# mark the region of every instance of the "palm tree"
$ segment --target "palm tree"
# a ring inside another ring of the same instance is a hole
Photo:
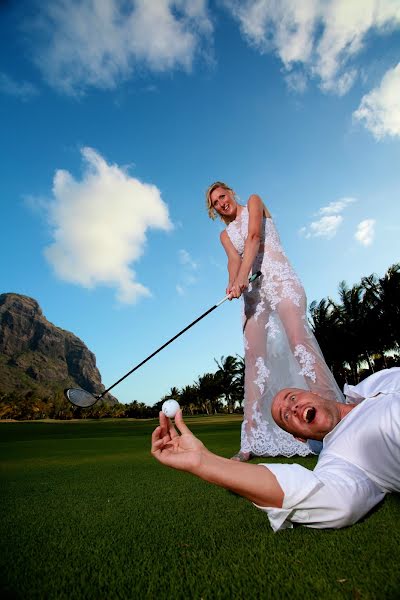
[[[244,392],[245,370],[245,361],[243,357],[237,355],[237,361],[238,371],[236,380],[236,384],[234,389],[233,396],[234,404],[238,403],[238,404],[242,412],[242,407],[244,399]]]
[[[339,286],[339,295],[341,300],[340,313],[340,317],[343,335],[342,337],[343,343],[343,358],[349,364],[352,374],[353,381],[358,382],[359,380],[358,368],[362,360],[366,359],[372,371],[372,366],[370,356],[371,343],[367,330],[368,317],[369,313],[368,306],[368,302],[364,302],[364,289],[360,284],[354,285],[348,289],[346,282],[342,281]]]
[[[341,302],[337,304],[328,298],[322,300],[318,303],[314,301],[310,306],[310,323],[327,362],[339,383],[346,381],[346,363],[350,366],[353,381],[358,381],[360,374],[359,368],[364,359],[368,364],[370,373],[376,369],[375,361],[382,361],[385,368],[389,362],[396,364],[397,356],[388,356],[387,351],[399,351],[400,344],[400,263],[391,266],[381,279],[374,274],[362,279],[361,283],[349,288],[343,280],[338,288]]]
[[[311,303],[309,308],[310,314],[310,325],[324,355],[326,361],[332,372],[340,371],[343,363],[342,354],[342,344],[341,335],[342,337],[340,311],[337,305],[329,298],[327,299],[322,299],[318,304],[315,300]]]
[[[175,387],[171,387],[170,391],[164,398],[165,400],[170,399],[174,399],[179,402],[180,394],[180,393],[179,389]]]
[[[385,351],[389,349],[392,345],[387,332],[383,329],[383,324],[387,318],[383,307],[382,298],[382,291],[380,287],[380,279],[374,274],[362,279],[361,284],[365,291],[364,300],[368,308],[369,313],[367,326],[372,348],[372,353],[377,360],[381,360],[386,368]]]
[[[381,296],[381,301],[383,309],[384,319],[383,327],[388,329],[386,329],[389,339],[391,338],[396,348],[400,349],[400,263],[392,265],[380,280]]]
[[[0,414],[0,418],[5,419],[15,419],[24,418],[22,415],[21,398],[16,391],[11,392],[3,395],[1,399]]]
[[[113,405],[109,405],[109,410],[108,408],[109,415],[113,418],[124,418],[126,415],[126,404],[120,403],[118,402],[117,404]]]
[[[197,394],[204,413],[210,414],[210,412],[217,413],[220,406],[220,398],[223,393],[221,382],[221,376],[217,373],[206,373],[198,378],[196,385]]]
[[[340,313],[337,306],[330,298],[323,298],[320,302],[312,301],[309,308],[310,314],[310,323],[312,331],[317,339],[329,368],[333,370],[335,363],[340,362],[338,342],[340,337]]]
[[[376,340],[378,346],[378,350],[381,354],[383,359],[385,359],[384,352],[388,350],[399,349],[400,345],[400,263],[391,265],[383,277],[379,279],[375,274],[362,278],[362,284],[371,309],[371,318],[369,322],[369,329],[372,335]]]
[[[184,412],[187,410],[192,416],[196,412],[199,406],[197,390],[196,390],[195,386],[188,385],[181,389],[180,396],[180,404]]]
[[[219,368],[217,373],[220,378],[223,393],[229,413],[233,413],[236,399],[237,398],[240,384],[238,378],[241,370],[238,359],[232,356],[227,356],[226,358],[222,356],[219,363],[216,359],[214,359]]]

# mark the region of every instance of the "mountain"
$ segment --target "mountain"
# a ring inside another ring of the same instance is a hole
[[[0,395],[13,393],[22,396],[31,391],[46,401],[66,387],[80,387],[92,393],[100,393],[105,389],[101,382],[101,376],[97,368],[95,356],[79,338],[72,333],[55,326],[46,319],[37,301],[29,297],[13,293],[0,294]],[[109,394],[105,398],[108,404],[116,404],[118,400]]]

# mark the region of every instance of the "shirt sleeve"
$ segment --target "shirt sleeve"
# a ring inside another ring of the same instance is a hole
[[[284,499],[282,508],[256,506],[267,513],[272,529],[276,531],[293,527],[294,523],[300,524],[314,528],[342,528],[353,524],[365,515],[384,498],[385,493],[357,467],[340,459],[329,457],[322,469],[311,471],[297,464],[264,464],[276,477],[284,493]]]
[[[400,367],[393,367],[393,368],[381,370],[371,375],[356,385],[351,385],[345,384],[344,389],[345,396],[350,400],[357,402],[370,397],[373,397],[381,393],[386,394],[396,392],[400,392]]]
[[[267,507],[255,506],[267,512],[272,529],[275,531],[282,529],[293,527],[290,518],[293,512],[293,508],[298,505],[313,492],[320,488],[322,484],[313,472],[298,464],[267,464],[261,463],[260,465],[269,469],[276,477],[284,493],[284,498],[282,508]]]

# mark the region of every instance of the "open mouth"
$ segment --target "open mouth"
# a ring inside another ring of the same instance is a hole
[[[310,423],[314,420],[316,413],[316,409],[313,407],[310,407],[306,408],[303,414],[303,418],[305,422]]]

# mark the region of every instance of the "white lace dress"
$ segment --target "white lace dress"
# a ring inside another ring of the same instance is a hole
[[[275,424],[271,415],[271,404],[274,396],[281,388],[292,387],[313,391],[325,398],[342,402],[344,398],[324,359],[318,344],[309,326],[306,316],[306,296],[300,281],[285,255],[276,229],[271,218],[263,217],[260,249],[253,264],[252,272],[261,271],[263,275],[251,284],[243,296],[243,323],[245,358],[245,380],[244,413],[241,436],[241,451],[260,456],[304,456],[312,452],[308,445],[298,441]],[[238,252],[242,257],[248,230],[248,208],[244,206],[239,216],[226,227],[227,234]]]

